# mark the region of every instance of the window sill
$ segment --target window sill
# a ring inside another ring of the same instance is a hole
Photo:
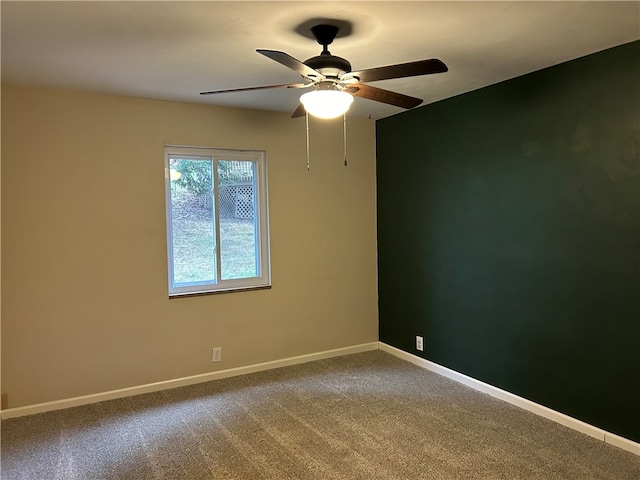
[[[188,297],[192,297],[208,295],[213,295],[249,291],[264,290],[271,289],[271,285],[264,285],[266,286],[242,287],[235,287],[227,289],[222,289],[207,291],[198,292],[180,293],[170,294],[168,299],[172,299]]]

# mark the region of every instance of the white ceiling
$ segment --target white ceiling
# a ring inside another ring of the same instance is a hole
[[[354,70],[439,57],[450,68],[448,73],[375,82],[371,85],[424,99],[425,104],[463,93],[640,38],[640,2],[630,2],[480,2],[379,2],[373,1],[217,2],[164,2],[152,1],[130,2],[20,2],[1,1],[1,73],[3,82],[67,88],[129,96],[293,112],[298,104],[299,89],[278,89],[200,97],[200,91],[298,82],[301,78],[294,72],[254,51],[258,48],[284,51],[302,61],[319,54],[322,46],[296,32],[296,27],[315,17],[350,21],[353,26],[351,35],[336,39],[329,49],[333,54],[349,59]],[[357,97],[349,115],[379,118],[399,113],[402,109]]]

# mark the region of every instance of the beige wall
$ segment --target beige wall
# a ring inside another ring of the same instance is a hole
[[[348,137],[349,167],[342,167],[342,121],[311,121],[311,172],[306,171],[304,119],[293,120],[286,114],[58,91],[2,86],[2,392],[10,408],[215,371],[369,342],[377,341],[377,297],[375,203],[375,124],[365,119],[350,119]],[[163,157],[164,144],[267,150],[273,289],[168,300],[167,289]],[[223,362],[212,364],[210,359],[212,346],[223,346]]]

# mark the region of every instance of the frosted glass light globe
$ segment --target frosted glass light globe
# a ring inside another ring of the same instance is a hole
[[[317,90],[303,94],[299,99],[309,114],[324,119],[331,119],[343,115],[349,108],[353,100],[352,94],[337,90]]]

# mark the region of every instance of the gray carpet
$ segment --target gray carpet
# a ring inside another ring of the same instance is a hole
[[[381,352],[373,351],[80,407],[1,421],[1,480],[198,479],[367,479],[543,479],[582,480],[595,479],[638,480],[640,476],[640,457],[564,427]]]

